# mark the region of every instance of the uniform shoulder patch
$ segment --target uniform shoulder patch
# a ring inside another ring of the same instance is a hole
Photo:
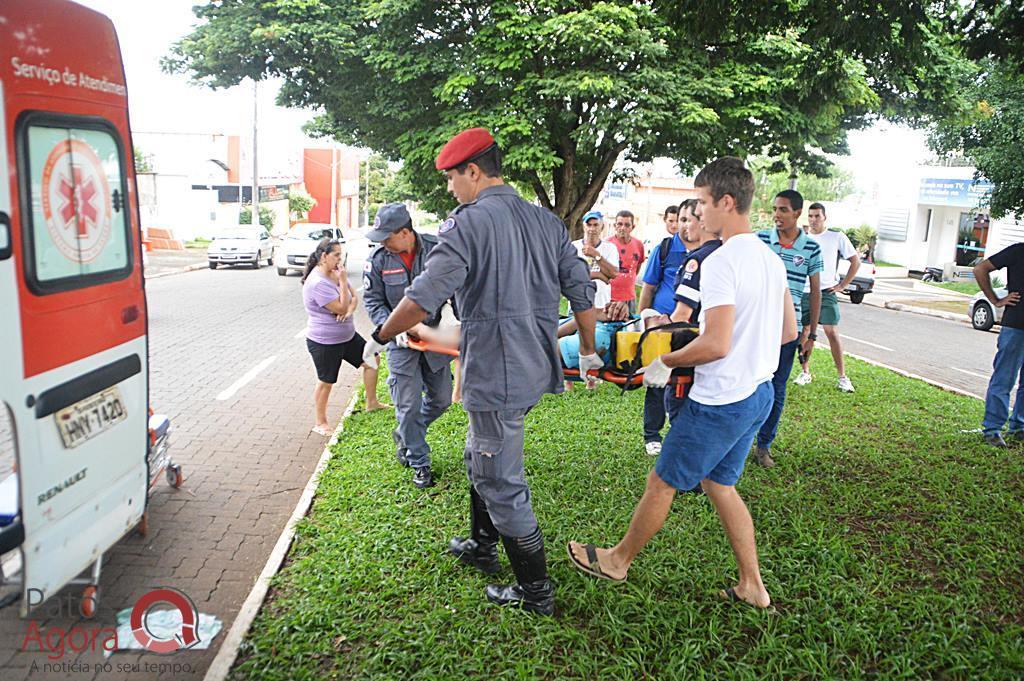
[[[456,222],[454,218],[450,217],[443,222],[442,222],[438,229],[438,234],[442,234],[446,233],[450,231],[456,227]]]
[[[685,267],[685,271],[688,273],[692,273],[698,270],[700,264],[698,260],[695,258],[688,261]]]
[[[372,270],[372,260],[369,258],[367,258],[364,263],[363,272],[366,273],[370,273]]]

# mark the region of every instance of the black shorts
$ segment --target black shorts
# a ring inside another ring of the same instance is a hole
[[[307,347],[315,366],[318,378],[323,383],[334,384],[337,380],[342,361],[347,362],[354,367],[359,368],[363,363],[362,355],[364,350],[365,340],[357,333],[347,342],[336,344],[322,344],[306,338]]]

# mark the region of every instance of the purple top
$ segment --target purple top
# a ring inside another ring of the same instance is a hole
[[[354,321],[351,317],[343,322],[338,322],[335,314],[323,307],[334,300],[339,300],[339,285],[324,276],[315,268],[310,273],[303,286],[303,302],[308,315],[308,321],[306,335],[308,339],[317,343],[332,345],[346,342],[352,339],[355,333]]]

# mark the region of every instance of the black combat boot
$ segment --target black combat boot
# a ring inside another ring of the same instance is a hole
[[[435,486],[435,484],[430,466],[424,466],[415,469],[415,473],[413,479],[413,483],[416,488],[423,489]]]
[[[554,611],[554,588],[546,570],[546,560],[542,535],[539,528],[528,536],[522,537],[501,537],[517,581],[516,585],[493,585],[486,586],[486,595],[489,601],[501,605],[517,605],[525,610],[544,615],[552,615]]]
[[[485,574],[493,574],[499,572],[501,568],[498,558],[497,545],[499,535],[488,513],[485,502],[471,486],[470,497],[471,538],[454,537],[449,542],[449,552],[458,557],[461,561],[478,569]]]

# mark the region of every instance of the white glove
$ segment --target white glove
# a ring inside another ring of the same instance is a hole
[[[387,346],[375,341],[372,337],[366,339],[362,358],[364,363],[372,369],[378,369],[378,356]]]
[[[409,338],[407,332],[402,332],[393,339],[398,348],[409,348]]]
[[[661,315],[661,313],[654,309],[650,308],[646,308],[640,311],[639,316],[641,320],[645,320],[650,317],[657,316]]]
[[[579,358],[579,369],[581,378],[587,379],[588,384],[592,384],[596,383],[598,379],[588,376],[588,372],[592,370],[600,370],[604,365],[603,361],[597,353],[584,355],[580,353]]]
[[[662,360],[660,356],[654,359],[650,364],[642,369],[644,377],[643,381],[644,387],[657,388],[662,388],[666,386],[671,376],[672,370]]]

